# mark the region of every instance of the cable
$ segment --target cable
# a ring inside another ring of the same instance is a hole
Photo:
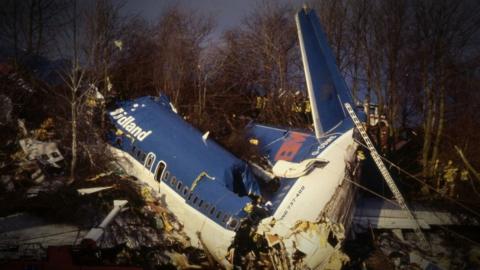
[[[374,191],[350,179],[348,178],[350,177],[345,177],[344,179],[362,189],[386,201],[392,204],[401,208],[399,204],[397,202],[385,197]],[[466,240],[471,243],[475,245],[480,246],[480,243],[477,242],[465,236],[454,231],[449,229],[442,225],[436,225],[440,228],[448,232],[453,234],[462,239]]]
[[[380,156],[380,158],[391,165],[411,178],[412,178],[422,184],[423,184],[431,190],[437,193],[438,194],[443,196],[443,194],[442,194],[438,191],[434,187],[408,172],[392,162],[386,158],[382,156]],[[472,214],[473,214],[479,218],[480,218],[480,213],[474,210],[462,203],[450,197],[446,196],[445,198],[450,201],[458,205]],[[356,142],[364,147],[366,147],[366,145],[356,139],[355,140]]]
[[[383,199],[388,202],[392,204],[401,208],[400,204],[399,204],[395,201],[384,196],[362,185],[352,180],[347,177],[345,177],[344,180],[346,180],[360,188],[366,191],[371,193],[376,196],[377,196],[382,199]]]

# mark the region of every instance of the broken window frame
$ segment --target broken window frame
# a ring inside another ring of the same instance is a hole
[[[240,223],[238,219],[233,216],[231,216],[226,225],[227,225],[227,228],[235,231],[238,227]]]

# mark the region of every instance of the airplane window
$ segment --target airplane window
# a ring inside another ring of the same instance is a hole
[[[186,185],[183,190],[183,195],[186,196],[189,191],[189,189]]]
[[[229,217],[230,216],[226,213],[225,213],[222,220],[224,224],[225,223],[228,221]]]
[[[194,198],[192,203],[195,204],[196,204],[197,200],[198,202],[198,198],[196,195],[195,198]]]
[[[208,209],[210,205],[207,203],[205,203],[203,208],[206,210]]]
[[[135,153],[136,149],[136,146],[133,146],[132,149],[132,153]]]
[[[162,176],[164,170],[166,166],[164,162],[162,161],[161,160],[157,166],[157,169],[155,175],[155,180],[159,182],[160,182],[160,180]],[[167,171],[165,174],[166,174],[169,172]]]
[[[183,185],[181,181],[179,179],[178,182],[177,187],[176,185],[177,190],[181,190],[181,189]]]
[[[188,200],[190,201],[193,196],[193,193],[190,193],[187,199]]]
[[[216,218],[219,219],[221,217],[222,213],[221,211],[217,211]]]
[[[164,175],[163,179],[165,182],[169,179],[170,173],[169,171],[166,171]]]
[[[200,200],[199,205],[198,203],[198,207],[201,207],[203,204],[203,200]]]
[[[212,207],[210,211],[210,215],[213,215],[215,211],[215,207]]]
[[[144,162],[146,158],[146,154],[143,152],[142,151],[140,156],[142,156],[140,158],[141,162]]]
[[[177,180],[175,176],[172,176],[171,182],[169,182],[173,185],[175,185],[177,182]]]
[[[146,168],[150,170],[155,159],[155,158],[154,154],[150,153],[149,152],[145,166]]]

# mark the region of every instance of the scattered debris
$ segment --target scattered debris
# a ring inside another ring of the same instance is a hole
[[[62,223],[52,223],[43,218],[26,213],[18,213],[9,216],[0,218],[0,260],[13,259],[17,259],[21,257],[25,257],[35,259],[40,259],[45,256],[45,247],[52,245],[72,245],[76,242],[78,238],[84,235],[87,231],[81,230],[78,226]]]
[[[60,152],[56,143],[52,142],[44,142],[33,139],[27,138],[29,139],[23,139],[19,141],[19,143],[26,155],[28,160],[32,160],[35,159],[44,165],[48,165],[52,166],[56,168],[62,168],[58,163],[64,159]],[[44,136],[43,134],[38,136]]]
[[[8,124],[11,120],[12,110],[13,112],[13,106],[12,101],[9,97],[2,94],[0,96],[0,104],[2,104],[2,106],[0,108],[0,125],[4,125]]]
[[[15,188],[14,184],[10,175],[3,175],[1,176],[0,177],[0,181],[2,185],[2,186],[7,192],[11,192],[15,190]]]
[[[106,187],[85,188],[79,189],[76,191],[81,195],[91,194],[106,190],[113,188],[115,186],[108,186]]]
[[[49,251],[48,246],[69,245],[68,249],[72,256],[83,262],[89,262],[95,265],[133,265],[142,266],[146,269],[156,269],[156,267],[168,266],[183,269],[203,269],[211,267],[218,268],[216,264],[211,264],[204,252],[190,246],[189,240],[182,231],[182,226],[161,202],[163,202],[149,188],[132,178],[114,175],[108,175],[98,178],[99,187],[73,189],[73,187],[65,187],[59,192],[54,192],[24,199],[29,201],[32,206],[43,205],[37,212],[48,213],[57,220],[69,220],[65,224],[73,222],[78,224],[60,225],[64,223],[51,223],[48,218],[41,218],[28,214],[19,214],[0,219],[0,259],[7,260],[22,258],[29,254],[31,259],[44,261]],[[111,206],[111,198],[126,198],[129,202],[129,207],[125,208],[126,200],[115,200],[113,210],[107,215],[107,208]],[[89,225],[100,224],[88,232],[80,228],[85,227],[85,222],[90,220]],[[65,205],[56,205],[61,200]],[[14,224],[24,224],[15,228]],[[27,238],[31,240],[25,241],[18,240]],[[92,241],[96,243],[95,247],[91,246]],[[90,194],[85,197],[79,194]],[[93,255],[101,254],[100,258]],[[46,206],[43,201],[49,202]],[[28,204],[26,200],[22,205]],[[88,186],[88,181],[83,183]]]
[[[91,229],[83,239],[92,240],[96,242],[100,239],[108,225],[109,225],[116,216],[128,202],[129,201],[123,200],[114,200],[113,203],[114,207],[101,223],[96,227]]]
[[[169,257],[172,262],[173,266],[174,266],[178,269],[202,269],[202,266],[198,265],[194,265],[190,264],[188,258],[185,254],[181,254],[177,252],[172,252],[166,251],[165,254]]]
[[[404,240],[398,238],[392,232],[386,231],[377,235],[376,242],[382,253],[392,261],[394,265],[394,269],[439,269],[472,269],[477,263],[474,256],[468,256],[478,251],[478,247],[464,243],[460,246],[456,247],[450,240],[446,231],[440,230],[434,230],[427,233],[428,238],[430,242],[430,250],[427,252],[420,248],[414,235],[412,232],[404,232]]]

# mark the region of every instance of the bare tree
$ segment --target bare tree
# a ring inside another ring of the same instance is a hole
[[[25,1],[3,0],[0,3],[1,8],[0,11],[0,40],[2,44],[14,52],[15,58],[19,56],[20,52],[28,54],[42,55],[48,53],[47,49],[53,45],[58,36],[57,34],[65,25],[65,8],[69,5],[67,1],[57,0],[33,0]]]
[[[424,117],[424,137],[422,155],[423,177],[432,177],[434,164],[439,157],[439,153],[446,122],[446,101],[451,91],[450,87],[455,87],[452,83],[457,75],[455,70],[465,57],[465,50],[471,43],[473,38],[478,31],[479,18],[478,13],[479,6],[472,6],[465,2],[437,1],[421,1],[415,7],[416,16],[415,27],[418,38],[416,54],[421,69],[421,87],[425,94],[423,103]]]
[[[156,46],[156,50],[153,54],[154,60],[154,69],[152,74],[152,78],[157,92],[164,92],[170,97],[175,105],[181,105],[193,95],[190,93],[195,86],[196,75],[200,61],[203,43],[211,31],[213,26],[213,21],[208,17],[203,17],[188,9],[177,5],[175,5],[166,10],[161,16],[159,21],[153,30]]]

